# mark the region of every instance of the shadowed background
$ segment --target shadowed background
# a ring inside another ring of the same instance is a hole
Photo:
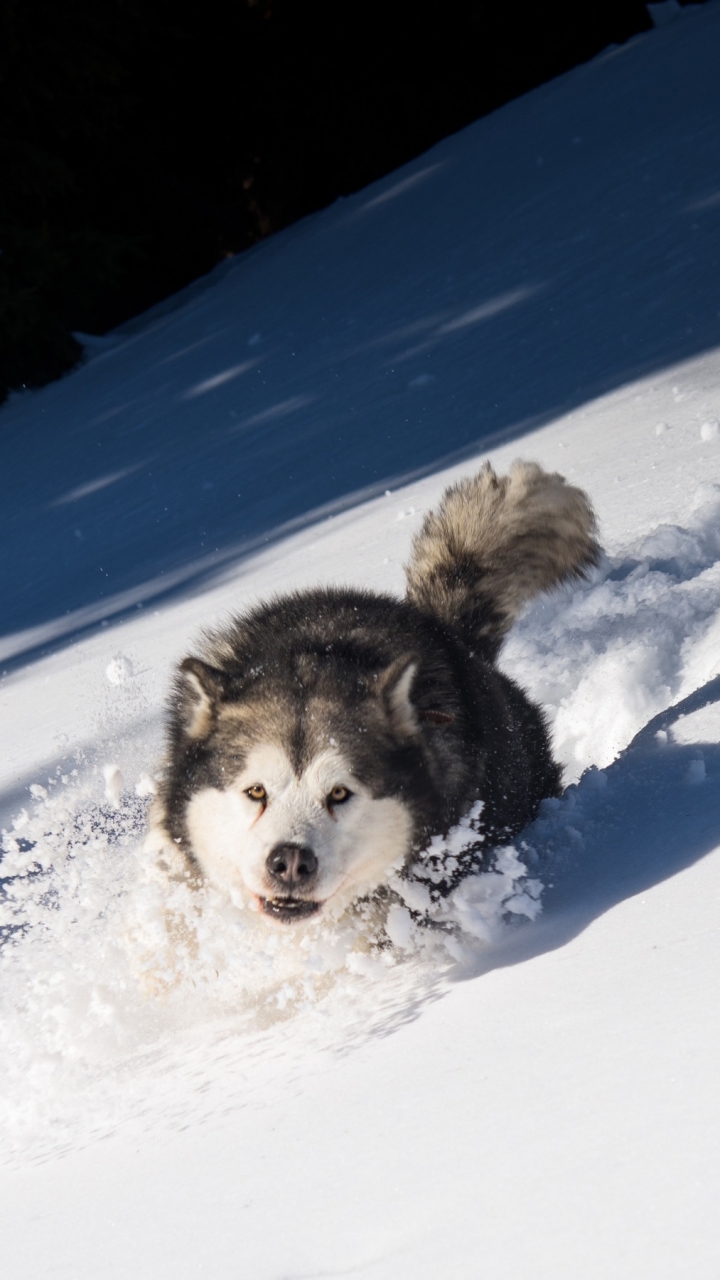
[[[455,0],[418,5],[407,0],[204,0],[2,0],[0,21],[0,400],[10,387],[39,385],[70,367],[81,353],[72,331],[103,332],[162,299],[222,260],[339,197],[360,189],[494,107],[651,25],[642,0],[605,0],[601,5]]]

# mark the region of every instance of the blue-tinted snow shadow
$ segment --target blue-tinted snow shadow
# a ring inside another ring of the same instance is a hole
[[[101,597],[29,630],[4,636],[0,627],[0,674],[7,675],[109,626],[119,624],[137,615],[138,610],[188,597],[218,581],[220,577],[237,570],[256,553],[270,550],[298,531],[318,525],[385,493],[419,480],[438,470],[454,465],[476,454],[478,445],[457,449],[431,463],[400,474],[384,477],[382,481],[337,498],[258,534],[227,545],[168,570],[161,570],[156,577]],[[496,432],[484,442],[486,450],[497,446],[542,423],[537,421],[508,430]]]
[[[666,731],[681,717],[720,700],[720,677],[715,678],[679,703],[654,718],[602,775],[593,770],[566,792],[558,808],[540,817],[521,837],[540,854],[536,872],[545,883],[543,914],[535,924],[520,926],[507,943],[455,975],[458,980],[474,977],[493,968],[522,962],[566,944],[612,907],[682,872],[720,845],[720,743],[678,745]]]
[[[0,570],[4,605],[0,633],[6,637],[53,623],[56,643],[67,642],[99,618],[203,584],[257,547],[335,507],[513,438],[606,391],[719,345],[720,203],[720,84],[714,63],[720,16],[715,7],[608,54],[534,93],[473,126],[387,179],[259,246],[96,346],[86,366],[42,392],[16,397],[0,411],[4,458],[0,535],[9,552]],[[45,643],[29,635],[13,646],[17,661],[29,660]]]

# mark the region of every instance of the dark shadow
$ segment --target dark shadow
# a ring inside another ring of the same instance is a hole
[[[494,968],[522,962],[566,944],[612,907],[680,873],[720,846],[720,744],[677,745],[666,737],[666,730],[680,718],[720,699],[720,677],[715,678],[673,707],[655,717],[638,734],[621,756],[601,776],[591,770],[576,787],[570,787],[553,817],[542,816],[523,836],[541,855],[537,873],[546,885],[543,914],[536,924],[520,926],[502,946],[453,976],[458,980],[475,977]],[[697,780],[699,760],[704,766],[704,779]],[[571,839],[564,834],[571,827]]]
[[[342,508],[395,483],[515,438],[590,399],[720,344],[717,283],[720,261],[720,85],[716,65],[720,10],[714,5],[608,53],[472,126],[398,173],[269,241],[113,337],[78,372],[38,393],[13,397],[0,413],[3,455],[1,632],[19,663],[134,605],[196,588],[258,547],[317,516],[331,504]]]
[[[137,615],[138,610],[154,607],[188,597],[215,584],[226,572],[236,572],[256,553],[279,545],[292,534],[319,524],[374,498],[423,478],[439,469],[452,466],[477,454],[477,444],[450,453],[432,463],[403,474],[385,477],[382,481],[335,500],[276,526],[267,532],[228,546],[143,582],[54,619],[50,625],[38,628],[38,637],[32,631],[13,636],[6,650],[0,639],[0,672],[7,675],[98,632],[110,624],[117,625]],[[511,430],[497,432],[483,443],[486,449],[492,448],[531,428],[528,423],[518,432]]]

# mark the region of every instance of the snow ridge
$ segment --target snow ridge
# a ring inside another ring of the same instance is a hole
[[[653,716],[707,682],[720,670],[720,485],[709,484],[698,487],[682,525],[661,525],[608,560],[595,575],[592,590],[576,589],[536,602],[511,634],[503,653],[502,664],[546,708],[552,724],[555,752],[566,767],[566,782],[576,781],[589,766],[606,767]]]

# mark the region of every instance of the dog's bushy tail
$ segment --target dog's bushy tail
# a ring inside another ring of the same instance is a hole
[[[546,472],[535,463],[515,461],[508,476],[498,477],[488,462],[477,475],[447,489],[437,509],[429,513],[414,540],[411,557],[406,569],[408,599],[427,613],[434,614],[458,630],[469,645],[491,661],[495,657],[508,631],[530,598],[570,580],[580,578],[599,562],[600,549],[596,539],[596,521],[589,499],[583,491],[567,484],[560,474]]]

